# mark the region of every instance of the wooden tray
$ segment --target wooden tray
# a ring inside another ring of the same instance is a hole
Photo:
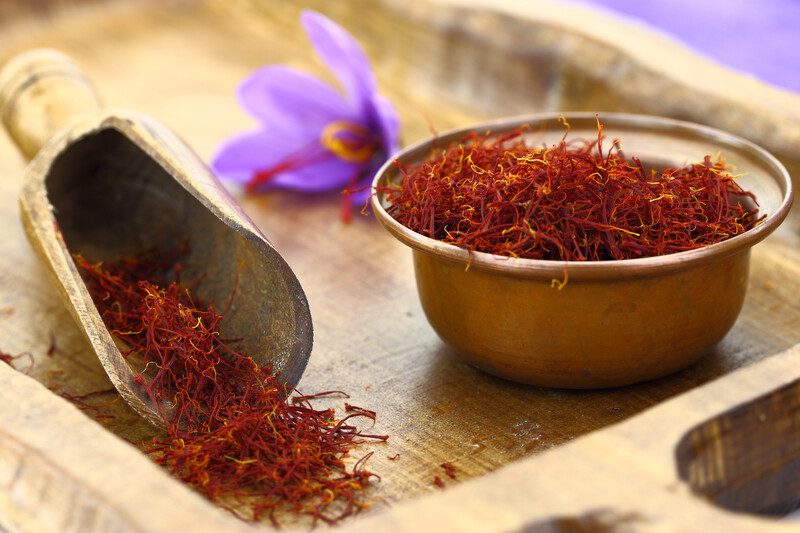
[[[338,220],[339,195],[306,197],[285,192],[237,199],[293,268],[308,294],[315,325],[315,348],[299,388],[307,393],[344,388],[355,403],[378,411],[377,432],[392,435],[387,444],[375,445],[371,468],[383,477],[374,494],[387,502],[345,522],[344,531],[788,531],[791,526],[764,515],[791,511],[800,488],[798,418],[800,315],[800,252],[797,247],[797,217],[792,217],[779,234],[754,250],[749,293],[739,322],[712,354],[680,374],[649,383],[605,391],[559,391],[518,385],[488,376],[466,365],[440,342],[425,320],[417,300],[409,251],[390,237],[372,218],[358,217],[348,225]],[[235,103],[235,85],[257,66],[281,62],[325,76],[297,22],[301,7],[312,7],[334,18],[358,37],[374,64],[382,90],[399,108],[407,144],[429,135],[428,116],[439,131],[509,114],[559,110],[631,111],[665,115],[709,124],[752,139],[773,152],[796,174],[800,167],[800,98],[701,60],[674,43],[580,9],[542,1],[480,3],[436,0],[408,3],[401,0],[290,3],[270,0],[111,3],[37,2],[36,13],[21,0],[1,9],[0,60],[34,46],[52,46],[73,55],[93,78],[109,105],[133,108],[156,117],[177,131],[207,160],[226,136],[252,125]],[[114,418],[101,425],[48,389],[78,394],[108,387],[108,380],[22,234],[16,202],[24,164],[9,140],[0,139],[0,230],[5,252],[0,257],[0,351],[31,354],[36,361],[29,378],[0,364],[0,528],[11,532],[70,531],[248,531],[252,528],[222,512],[162,472],[123,438],[138,442],[154,431],[120,401],[109,408]],[[458,476],[443,491],[432,484],[444,461],[455,464]]]

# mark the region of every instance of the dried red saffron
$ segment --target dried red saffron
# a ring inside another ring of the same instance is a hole
[[[442,489],[445,489],[446,485],[438,475],[437,474],[434,478],[433,483],[438,487]]]
[[[454,479],[456,478],[454,465],[448,462],[446,462],[439,465],[443,468],[446,475],[451,478]]]
[[[32,369],[34,365],[34,361],[33,357],[30,353],[26,352],[18,355],[12,355],[7,353],[0,350],[0,361],[4,362],[13,368],[18,370],[28,375]],[[23,370],[17,369],[14,364],[14,360],[15,361],[22,358],[28,358],[29,363],[28,367]]]
[[[345,402],[344,407],[347,412],[354,412],[363,414],[373,418],[376,416],[376,412],[374,411],[357,406]]]
[[[745,207],[745,197],[754,203],[754,196],[737,185],[724,160],[705,157],[703,161],[682,168],[647,171],[638,159],[621,156],[617,142],[604,154],[602,148],[602,125],[596,141],[562,141],[550,147],[527,147],[520,130],[498,136],[472,134],[434,154],[421,165],[409,166],[395,162],[403,177],[400,187],[385,188],[390,206],[387,211],[401,224],[420,234],[472,250],[511,257],[571,261],[615,260],[663,255],[703,247],[739,234],[755,225],[757,209]]]
[[[103,409],[118,401],[120,397],[115,388],[112,387],[107,389],[99,390],[79,395],[75,395],[65,392],[58,392],[59,395],[72,403],[81,410],[92,414],[95,419],[102,422],[113,419],[114,415],[106,413]],[[88,399],[100,395],[113,393],[113,397],[109,400],[101,404],[93,404],[86,401]],[[56,391],[55,383],[51,390]]]
[[[54,332],[51,331],[49,334],[50,343],[47,350],[46,351],[46,355],[51,356],[55,353],[56,349],[56,341]]]
[[[108,329],[131,348],[126,354],[139,353],[147,370],[136,378],[144,384],[158,406],[162,406],[168,437],[154,440],[146,451],[178,478],[190,484],[213,501],[230,509],[226,502],[238,502],[250,508],[254,520],[267,515],[277,526],[277,512],[283,507],[331,524],[370,505],[365,490],[377,476],[364,468],[368,453],[348,471],[344,459],[352,449],[367,440],[386,441],[387,436],[366,434],[351,423],[359,417],[374,421],[375,413],[362,408],[337,420],[332,409],[317,410],[309,403],[316,398],[345,394],[339,390],[294,397],[270,369],[261,367],[225,339],[220,331],[221,315],[192,296],[191,291],[177,282],[166,282],[162,277],[177,255],[163,257],[123,258],[116,264],[92,264],[77,255],[76,261]],[[182,269],[178,263],[171,269],[177,279]]]

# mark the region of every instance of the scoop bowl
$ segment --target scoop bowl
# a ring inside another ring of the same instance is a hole
[[[10,60],[0,72],[0,104],[4,125],[21,152],[32,160],[26,169],[20,197],[20,211],[24,229],[35,251],[50,269],[70,311],[98,357],[115,388],[138,413],[157,426],[162,426],[171,406],[157,403],[137,378],[144,369],[140,358],[123,356],[111,332],[107,330],[71,256],[78,252],[91,262],[110,261],[145,250],[173,251],[187,241],[190,250],[184,259],[183,280],[202,280],[193,294],[205,302],[217,301],[219,310],[235,294],[220,331],[228,339],[238,339],[236,347],[259,364],[279,372],[279,379],[290,388],[300,379],[313,347],[313,326],[306,296],[290,267],[199,158],[174,132],[154,119],[130,110],[104,109],[93,84],[73,60],[59,52],[45,49],[28,51]]]

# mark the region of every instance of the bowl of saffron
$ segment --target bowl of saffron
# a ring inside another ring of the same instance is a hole
[[[392,235],[412,249],[418,293],[427,319],[442,340],[473,365],[498,376],[532,385],[579,389],[623,386],[665,376],[687,367],[713,350],[734,324],[743,305],[748,281],[751,247],[769,235],[785,218],[792,203],[792,185],[787,171],[775,157],[749,141],[706,126],[660,117],[620,114],[571,113],[566,117],[554,114],[510,118],[451,131],[406,148],[379,170],[373,183],[372,206],[377,218]]]

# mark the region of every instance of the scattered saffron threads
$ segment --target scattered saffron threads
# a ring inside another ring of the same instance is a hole
[[[56,344],[55,335],[53,331],[50,331],[49,335],[50,343],[47,350],[46,351],[46,355],[51,356],[55,353],[56,349]]]
[[[33,357],[30,353],[26,352],[18,355],[12,355],[7,353],[0,350],[0,360],[16,370],[18,370],[28,375],[32,369],[34,365],[34,361]],[[17,368],[14,363],[17,360],[22,358],[27,358],[29,363],[27,367],[23,370]]]
[[[364,467],[371,453],[361,458],[348,470],[344,460],[355,447],[368,441],[385,441],[389,436],[366,434],[353,423],[358,419],[374,422],[375,414],[362,408],[336,420],[333,409],[317,410],[310,404],[313,399],[346,395],[342,390],[290,397],[291,392],[270,369],[260,367],[223,336],[220,330],[221,317],[212,303],[206,306],[178,281],[167,283],[168,265],[178,260],[171,255],[166,262],[156,257],[123,258],[114,264],[92,264],[81,256],[74,257],[109,331],[130,347],[125,356],[135,353],[143,359],[145,371],[136,378],[162,407],[168,437],[154,439],[145,449],[157,462],[210,499],[241,518],[256,520],[266,516],[277,526],[279,513],[286,510],[311,516],[315,525],[319,519],[330,524],[371,505],[365,490],[378,476]],[[179,280],[180,263],[171,267],[173,277]],[[229,504],[250,509],[246,514],[231,508]]]
[[[433,483],[438,487],[442,489],[445,489],[445,484],[442,480],[437,474],[434,478]]]
[[[387,460],[388,459],[393,461],[396,460],[400,457],[400,453],[397,453],[391,456],[387,456]]]
[[[67,249],[66,243],[64,239],[63,234],[57,221],[53,220],[53,226],[54,234],[59,243],[63,249]]]
[[[440,465],[444,470],[446,475],[451,478],[454,479],[456,478],[455,471],[455,467],[451,463],[445,462]]]
[[[328,397],[337,396],[348,399],[351,397],[343,391],[333,390],[318,393],[310,395],[301,395],[293,398],[292,402],[299,403],[305,401]]]
[[[371,410],[349,404],[350,403],[345,403],[344,405],[346,412],[355,412],[365,414],[369,416],[374,418],[376,416],[376,412]]]
[[[599,123],[597,140],[562,141],[550,147],[526,147],[522,129],[496,136],[471,133],[460,142],[438,149],[422,164],[414,166],[394,162],[403,177],[400,185],[382,188],[390,205],[387,210],[399,223],[422,235],[475,251],[511,257],[566,261],[615,260],[664,255],[699,248],[742,233],[761,220],[756,218],[757,209],[746,206],[756,202],[752,193],[741,190],[724,159],[707,156],[702,161],[681,168],[647,171],[639,159],[623,157],[617,140],[606,153],[602,148],[602,127]]]
[[[118,401],[120,397],[116,389],[112,387],[110,388],[91,392],[79,395],[75,395],[65,392],[58,392],[59,395],[72,403],[81,410],[86,412],[90,412],[95,419],[99,421],[106,422],[114,418],[115,416],[104,412],[103,408],[107,407]],[[86,400],[95,396],[113,393],[113,397],[109,400],[101,404],[89,404]]]

